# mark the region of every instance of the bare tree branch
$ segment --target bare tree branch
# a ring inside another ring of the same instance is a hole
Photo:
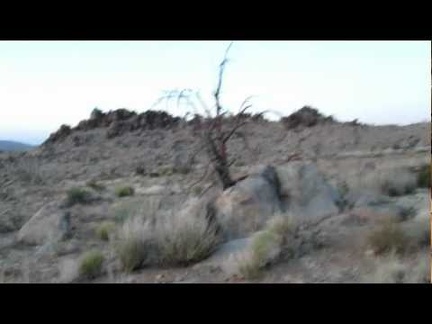
[[[222,108],[222,107],[220,103],[220,92],[222,85],[224,70],[226,64],[228,60],[227,61],[227,56],[229,51],[233,44],[233,42],[231,42],[227,48],[223,59],[219,67],[219,73],[218,82],[214,95],[216,103],[216,114],[218,117]]]
[[[230,132],[223,137],[222,141],[224,144],[231,138],[233,134],[237,132],[239,128],[240,128],[249,122],[250,121],[246,120],[245,121],[238,123],[230,130]]]
[[[205,171],[201,177],[200,176],[199,180],[195,181],[195,182],[188,186],[188,190],[189,190],[195,186],[196,185],[203,181],[205,181],[203,180],[207,177],[208,173],[209,169],[210,171],[211,164],[207,164]]]

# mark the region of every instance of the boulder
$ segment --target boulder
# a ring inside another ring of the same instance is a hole
[[[328,216],[334,214],[338,214],[340,210],[338,206],[340,205],[341,197],[339,193],[323,176],[319,171],[315,164],[311,163],[305,164],[301,162],[293,162],[285,166],[281,166],[277,168],[277,173],[280,184],[280,195],[284,210],[296,217],[319,218]]]
[[[224,191],[215,201],[216,217],[224,232],[227,240],[244,237],[263,228],[267,220],[274,214],[283,211],[279,195],[279,187],[277,175],[274,167],[268,166],[264,166],[260,171],[253,174]]]
[[[62,239],[70,233],[70,216],[69,212],[62,210],[57,202],[53,202],[44,206],[22,226],[18,233],[17,238],[20,242],[32,245],[41,245],[50,242],[58,241]]]
[[[269,166],[261,166],[250,172],[247,178],[236,183],[236,185],[224,191],[215,201],[217,218],[223,229],[227,240],[245,237],[252,233],[261,230],[271,216],[278,213],[287,213],[306,220],[315,220],[332,215],[339,214],[341,197],[339,193],[333,186],[329,184],[313,163],[294,162],[284,166],[273,167]]]

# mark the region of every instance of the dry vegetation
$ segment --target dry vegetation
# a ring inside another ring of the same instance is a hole
[[[101,275],[104,259],[103,255],[100,251],[95,250],[89,251],[85,253],[82,257],[80,261],[79,270],[79,274],[83,277],[87,279],[93,279]]]

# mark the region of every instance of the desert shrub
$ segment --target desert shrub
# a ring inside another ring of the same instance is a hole
[[[142,265],[146,258],[146,248],[144,242],[138,238],[130,237],[132,238],[126,238],[118,243],[117,250],[118,255],[123,268],[127,272],[131,272],[137,269]]]
[[[105,186],[99,183],[95,180],[94,179],[89,181],[85,184],[89,187],[94,190],[99,192],[104,190],[105,188]]]
[[[166,167],[161,167],[158,171],[159,176],[170,176],[174,174],[175,172],[174,168],[173,168],[169,166],[164,166]]]
[[[429,188],[431,185],[431,165],[427,164],[421,167],[417,175],[417,185],[422,188]]]
[[[409,241],[409,248],[415,249],[427,247],[431,245],[430,236],[430,220],[425,217],[418,219],[413,219],[411,222],[404,224],[403,229]]]
[[[153,227],[150,222],[138,217],[132,217],[127,220],[120,229],[118,240],[115,244],[116,251],[123,268],[127,272],[131,272],[152,261],[154,257],[154,253],[157,252],[153,243],[154,234]]]
[[[110,234],[114,231],[115,227],[115,223],[109,221],[105,221],[98,226],[95,231],[97,237],[102,240],[107,241],[109,240]]]
[[[414,192],[417,186],[416,180],[414,175],[408,172],[401,171],[399,172],[395,172],[391,173],[382,181],[381,188],[382,193],[392,197],[405,195],[410,194]]]
[[[250,250],[241,256],[237,261],[238,272],[244,279],[257,279],[262,276],[264,270],[269,264],[277,259],[281,251],[281,237],[267,230],[257,233],[252,239]]]
[[[416,216],[416,208],[412,206],[407,207],[401,206],[399,214],[399,217],[401,221],[406,221]]]
[[[190,173],[192,169],[191,165],[180,165],[182,166],[177,166],[174,168],[173,169],[173,173],[184,174],[182,175],[188,174]]]
[[[156,214],[159,209],[161,205],[162,198],[156,196],[144,197],[146,198],[137,197],[131,198],[125,201],[120,201],[116,203],[113,207],[114,221],[121,224],[125,223],[129,219],[135,216],[152,217]]]
[[[238,273],[242,278],[249,280],[253,280],[261,278],[263,274],[263,270],[259,263],[253,255],[252,253],[247,253],[239,258],[237,261]]]
[[[405,234],[400,225],[400,224],[391,219],[386,219],[380,223],[377,228],[372,231],[367,237],[367,241],[369,245],[376,254],[379,254],[391,252],[401,253],[405,251],[407,247],[408,239],[407,235]]]
[[[193,215],[179,215],[176,217],[167,217],[162,221],[157,224],[155,234],[155,239],[157,243],[159,255],[159,262],[163,265],[178,265],[185,266],[202,260],[208,257],[215,249],[220,241],[218,235],[216,226],[213,224],[209,224],[205,218],[197,217]]]
[[[124,223],[119,235],[119,240],[117,246],[117,250],[122,264],[126,271],[132,271],[146,265],[179,266],[185,266],[202,260],[208,257],[215,249],[220,241],[217,229],[215,224],[210,224],[206,218],[190,213],[183,213],[178,215],[158,214],[156,218],[155,215],[142,215],[130,218]]]
[[[343,209],[348,208],[352,207],[350,204],[348,197],[350,190],[348,183],[345,181],[341,181],[337,186],[340,198],[337,202],[338,205],[340,209],[345,210]]]
[[[134,188],[130,186],[120,186],[122,187],[117,187],[115,191],[116,195],[119,197],[133,196],[134,194]]]
[[[89,278],[90,279],[94,278],[98,276],[102,273],[102,268],[104,260],[103,254],[100,251],[94,250],[85,253],[82,257],[80,261],[79,268],[79,274],[83,277]]]
[[[421,256],[417,257],[414,266],[401,261],[394,253],[387,256],[376,260],[374,268],[371,273],[366,274],[364,280],[365,282],[374,283],[430,283],[430,262],[428,258]]]
[[[91,202],[92,198],[92,196],[90,192],[85,189],[76,187],[74,187],[67,191],[66,205],[71,206],[77,204],[86,204]]]
[[[268,221],[266,228],[262,231],[257,233],[252,237],[252,241],[249,250],[237,259],[237,271],[243,278],[252,280],[260,277],[267,266],[277,261],[283,255],[293,255],[293,252],[298,246],[295,241],[294,236],[295,228],[293,220],[287,216],[278,215]]]
[[[135,174],[143,176],[147,174],[146,168],[144,166],[140,165],[136,167],[135,170]]]

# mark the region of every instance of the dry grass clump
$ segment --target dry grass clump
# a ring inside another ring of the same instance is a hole
[[[133,196],[135,192],[133,187],[129,186],[120,186],[115,189],[116,196],[121,198],[122,197]]]
[[[366,274],[364,278],[364,282],[375,283],[430,283],[430,263],[429,259],[423,255],[418,256],[415,261],[414,265],[409,264],[401,259],[394,253],[378,259],[375,262],[374,268],[371,273]]]
[[[92,250],[85,253],[82,257],[80,261],[79,268],[79,272],[80,276],[90,279],[96,278],[98,276],[102,273],[102,268],[104,260],[104,256],[101,252],[96,250]]]
[[[246,279],[256,279],[260,277],[264,269],[272,263],[276,262],[283,254],[290,254],[299,247],[295,240],[294,235],[296,230],[296,226],[291,218],[285,215],[278,215],[269,220],[264,230],[259,232],[252,236],[252,241],[249,250],[241,255],[235,260],[237,271],[239,275]]]
[[[176,215],[160,214],[155,217],[150,217],[140,216],[132,217],[125,221],[118,238],[117,249],[120,260],[123,266],[126,271],[132,271],[147,265],[178,266],[186,266],[204,259],[208,257],[216,248],[220,241],[218,230],[215,224],[210,223],[206,218],[194,213],[180,213]]]
[[[112,232],[114,231],[115,227],[115,223],[113,222],[108,221],[104,221],[96,227],[95,232],[96,236],[100,239],[104,241],[108,241]]]
[[[73,188],[72,188],[67,191],[66,204],[67,206],[71,206],[77,204],[87,204],[91,202],[92,200],[92,193],[87,190],[83,188],[75,187]]]
[[[391,218],[386,218],[379,223],[376,229],[369,233],[367,237],[367,243],[375,254],[380,254],[392,252],[401,253],[405,252],[407,248],[408,244],[408,238],[406,234],[403,230],[400,224]]]

